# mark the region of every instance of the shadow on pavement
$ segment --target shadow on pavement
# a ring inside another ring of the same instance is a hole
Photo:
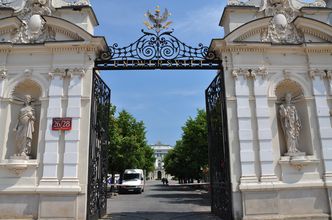
[[[121,220],[221,220],[221,219],[208,212],[194,212],[196,213],[188,212],[180,212],[182,213],[176,212],[141,212],[131,213],[127,212],[129,213],[115,213],[108,216],[102,219]]]
[[[150,189],[150,191],[193,191],[194,189],[184,186],[171,186],[161,185],[157,185],[157,186]]]
[[[204,206],[210,206],[210,194],[206,191],[202,190],[198,190],[194,188],[186,186],[177,185],[175,186],[156,185],[156,186],[150,188],[150,191],[159,192],[170,192],[168,193],[164,193],[150,194],[146,196],[148,197],[161,199],[161,202],[165,203],[176,204],[192,204]],[[193,192],[197,192],[198,193],[193,193]]]
[[[168,185],[170,186],[159,184],[161,185],[156,185],[150,188],[150,191],[194,191],[198,189],[202,189],[202,187],[196,186],[190,186],[174,185]]]
[[[208,193],[199,194],[185,193],[180,193],[182,194],[177,193],[171,194],[156,194],[148,195],[148,197],[157,198],[161,199],[161,200],[161,202],[169,203],[174,204],[192,204],[204,206],[210,206],[210,198],[208,194]],[[164,200],[162,200],[162,199],[166,199]]]

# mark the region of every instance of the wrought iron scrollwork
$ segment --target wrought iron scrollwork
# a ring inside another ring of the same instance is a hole
[[[107,200],[107,178],[108,154],[107,156],[109,141],[108,129],[109,123],[110,99],[111,91],[95,71],[93,74],[92,87],[91,110],[90,144],[89,149],[89,170],[88,183],[87,220],[95,220],[99,219],[106,214]]]
[[[219,216],[224,220],[233,220],[232,197],[230,170],[230,161],[228,137],[228,131],[227,126],[228,126],[225,90],[224,76],[222,70],[220,72],[206,91],[206,104],[208,121],[209,139],[209,163],[210,173],[211,195],[212,205],[211,203],[212,212]]]
[[[119,48],[118,44],[111,45],[108,51],[103,52],[96,61],[96,65],[98,69],[221,69],[222,62],[214,51],[210,51],[208,47],[201,44],[196,47],[189,46],[181,41],[176,37],[172,35],[173,31],[165,31],[160,33],[158,32],[155,33],[142,30],[143,34],[138,40],[125,47]]]

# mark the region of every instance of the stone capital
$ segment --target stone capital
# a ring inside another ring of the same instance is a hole
[[[262,66],[254,70],[256,72],[256,76],[260,76],[262,79],[266,79],[268,75],[268,72],[266,67],[264,66]]]
[[[265,79],[268,75],[268,73],[266,67],[262,66],[263,67],[253,68],[249,68],[243,69],[241,68],[237,69],[233,69],[232,74],[232,76],[236,79],[238,79],[239,76],[242,76],[248,80],[251,79],[255,80],[258,77],[262,77],[262,79]]]
[[[332,70],[325,70],[325,74],[326,74],[325,78],[329,80],[332,80]]]
[[[52,80],[56,77],[60,77],[62,79],[67,76],[66,75],[67,70],[62,68],[56,68],[50,72],[48,73],[50,74],[48,74],[51,80]]]
[[[7,70],[5,69],[0,69],[0,80],[2,80],[6,79],[7,75]]]
[[[75,68],[71,69],[68,69],[67,74],[67,76],[71,78],[75,76],[78,76],[82,78],[84,77],[86,73],[86,69],[82,68]]]
[[[313,69],[309,70],[309,75],[313,80],[316,77],[320,77],[321,80],[327,79],[325,80],[332,80],[332,70],[323,69],[325,70],[317,69]]]
[[[49,73],[50,78],[52,79],[57,76],[61,77],[62,78],[71,78],[75,76],[84,77],[87,71],[86,69],[82,68],[55,68],[54,70]]]

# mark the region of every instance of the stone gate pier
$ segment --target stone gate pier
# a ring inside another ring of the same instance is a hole
[[[310,1],[302,2],[295,0],[251,0],[247,1],[231,0],[225,8],[220,23],[225,32],[225,38],[213,40],[211,48],[218,51],[223,60],[225,75],[226,94],[228,114],[228,126],[234,219],[254,220],[259,219],[299,219],[331,220],[332,176],[332,37],[332,1]]]
[[[94,37],[94,27],[98,25],[98,21],[88,1],[79,1],[49,0],[18,0],[14,1],[0,1],[0,157],[0,219],[86,219],[87,214],[88,166],[92,80],[94,61],[99,51],[106,49],[106,43],[103,37]]]

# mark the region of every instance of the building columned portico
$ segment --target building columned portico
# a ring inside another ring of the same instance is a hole
[[[236,1],[229,1],[223,13],[220,25],[224,27],[225,38],[212,40],[212,47],[222,57],[224,66],[228,117],[229,145],[230,150],[234,219],[316,219],[327,220],[331,218],[332,180],[331,176],[332,168],[332,86],[332,40],[331,1],[317,1],[305,4],[295,0],[251,0],[246,2]]]
[[[167,178],[167,174],[164,168],[164,157],[167,155],[168,151],[172,149],[173,148],[169,145],[161,144],[160,142],[158,143],[150,146],[154,151],[155,162],[154,167],[155,170],[149,174],[149,177],[152,179],[158,179]]]

